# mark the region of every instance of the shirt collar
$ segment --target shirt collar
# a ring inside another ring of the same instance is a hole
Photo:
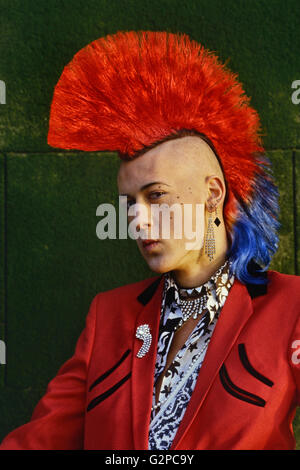
[[[224,264],[220,267],[206,283],[196,287],[185,289],[178,286],[171,272],[164,273],[164,287],[162,305],[162,315],[164,311],[167,314],[165,307],[167,297],[168,295],[168,304],[175,302],[178,306],[180,303],[180,298],[185,296],[189,297],[193,295],[201,292],[201,290],[205,289],[207,294],[207,307],[210,317],[210,322],[213,320],[216,314],[224,304],[235,277],[230,270],[230,263],[227,259]],[[163,324],[167,319],[165,317]]]

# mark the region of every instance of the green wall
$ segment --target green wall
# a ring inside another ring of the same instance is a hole
[[[64,67],[77,51],[96,38],[120,30],[167,30],[173,32],[184,32],[218,54],[239,76],[261,117],[267,154],[273,162],[275,177],[280,188],[281,216],[280,248],[271,267],[285,273],[299,273],[300,269],[300,162],[300,105],[293,105],[291,83],[300,78],[300,12],[298,0],[132,0],[0,0],[0,79],[6,83],[6,104],[0,105],[0,337],[6,344],[6,365],[0,365],[0,440],[11,430],[29,419],[34,407],[62,363],[72,355],[76,341],[83,327],[91,300],[96,293],[152,275],[139,254],[133,240],[118,240],[100,241],[96,236],[96,207],[103,202],[117,202],[116,178],[118,159],[116,154],[55,151],[46,144],[49,109],[54,87]],[[298,445],[300,449],[300,413],[295,422]]]

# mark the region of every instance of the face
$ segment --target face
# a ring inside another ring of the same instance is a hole
[[[200,137],[188,136],[164,142],[131,161],[121,162],[118,177],[118,183],[119,195],[127,195],[128,207],[138,203],[143,205],[145,209],[138,219],[137,227],[142,237],[137,239],[138,248],[152,271],[160,273],[190,269],[199,263],[200,249],[202,245],[203,239],[197,249],[188,249],[187,245],[191,243],[191,239],[186,238],[183,228],[181,239],[175,238],[174,233],[174,215],[170,211],[170,239],[162,238],[162,232],[161,221],[154,217],[151,208],[151,204],[166,204],[170,207],[174,204],[180,205],[184,211],[184,204],[192,205],[192,218],[191,223],[194,231],[196,226],[196,204],[205,204],[209,196],[208,177],[213,174],[220,174],[220,168],[215,156],[210,148]],[[151,230],[157,222],[159,237],[155,237],[156,243],[148,244],[144,239],[151,239]],[[137,217],[133,216],[129,218],[129,221]]]

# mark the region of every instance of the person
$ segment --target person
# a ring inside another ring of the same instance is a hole
[[[216,56],[184,34],[143,31],[119,32],[93,42],[77,53],[64,70],[55,90],[51,108],[48,141],[53,147],[89,151],[116,150],[121,158],[117,182],[120,196],[126,196],[129,222],[135,221],[138,249],[156,276],[97,294],[92,300],[84,329],[77,342],[74,354],[59,370],[36,407],[29,422],[9,433],[2,442],[1,449],[77,449],[150,450],[295,449],[292,424],[300,398],[300,364],[299,277],[270,270],[269,265],[278,245],[278,193],[261,143],[259,118],[237,77],[222,64]],[[203,223],[197,224],[197,211],[192,212],[190,220],[197,233],[204,232],[192,247],[187,248],[190,237],[185,232],[178,239],[175,235],[175,212],[170,212],[170,237],[162,237],[161,222],[153,216],[152,207],[157,204],[184,210],[189,207],[203,207]],[[139,205],[145,208],[133,218],[133,209]],[[152,229],[159,227],[159,235],[151,239]]]

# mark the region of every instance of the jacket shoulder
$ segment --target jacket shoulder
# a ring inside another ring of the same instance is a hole
[[[296,287],[300,287],[300,276],[296,275],[280,273],[280,272],[272,270],[268,270],[268,278],[271,284],[272,284],[277,287],[281,286],[281,288],[285,287],[283,288],[293,289]]]
[[[272,295],[279,296],[283,299],[289,304],[293,304],[300,307],[300,276],[288,274],[284,274],[279,272],[270,270],[268,273],[268,281],[269,279],[268,287],[268,291]]]

